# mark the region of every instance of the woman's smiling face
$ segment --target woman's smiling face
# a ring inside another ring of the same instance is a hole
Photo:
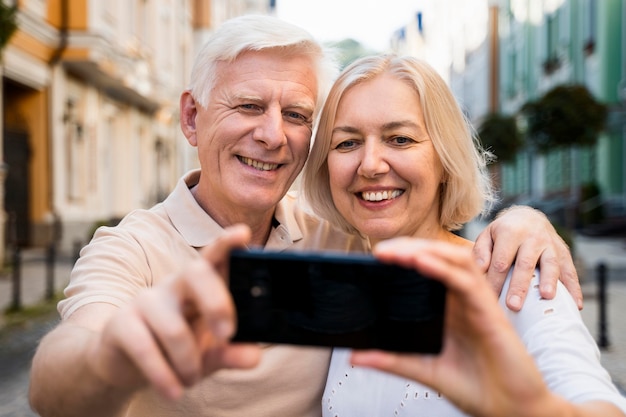
[[[417,92],[407,83],[386,72],[370,80],[358,84],[346,90],[338,105],[328,157],[331,193],[337,209],[347,221],[374,242],[397,236],[435,237],[443,231],[439,221],[439,212],[441,185],[444,175],[441,163],[426,129],[422,110]]]

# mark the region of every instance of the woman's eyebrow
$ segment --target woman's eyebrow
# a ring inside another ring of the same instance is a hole
[[[395,121],[383,124],[382,126],[382,130],[390,130],[402,127],[408,127],[416,129],[422,129],[422,126],[417,124],[414,122],[410,120],[402,120],[398,121]]]
[[[338,126],[334,128],[333,127],[332,134],[339,133],[349,133],[354,134],[359,133],[359,129],[356,128],[351,126]]]
[[[381,127],[383,131],[392,130],[397,128],[406,127],[416,129],[423,130],[422,126],[410,120],[402,120],[398,121],[394,121],[383,124]],[[332,134],[340,132],[345,133],[359,133],[360,130],[358,128],[351,126],[338,126],[332,129]]]

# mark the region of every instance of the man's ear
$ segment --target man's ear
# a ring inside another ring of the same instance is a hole
[[[200,104],[195,101],[190,91],[186,90],[181,94],[180,101],[180,124],[182,132],[187,139],[190,145],[197,146],[196,118],[198,113],[198,107]]]

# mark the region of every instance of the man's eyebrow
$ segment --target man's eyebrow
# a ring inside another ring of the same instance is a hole
[[[248,101],[259,102],[263,100],[260,96],[243,94],[233,94],[230,98],[234,101]]]
[[[307,102],[305,101],[299,101],[301,102],[296,102],[289,104],[288,104],[283,108],[290,109],[300,109],[304,111],[308,112],[312,114],[315,110],[315,105]]]
[[[240,94],[235,94],[231,96],[232,101],[237,102],[248,102],[261,103],[265,100],[260,96],[256,95]],[[300,109],[304,111],[308,112],[312,114],[315,110],[315,105],[311,103],[304,101],[299,101],[301,102],[296,102],[285,105],[283,108],[290,109]]]

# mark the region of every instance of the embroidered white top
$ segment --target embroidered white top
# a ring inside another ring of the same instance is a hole
[[[527,298],[521,311],[517,313],[507,310],[503,295],[499,301],[529,351],[534,358],[550,389],[568,400],[577,403],[593,400],[604,400],[614,404],[626,413],[626,400],[612,383],[609,373],[601,366],[599,349],[584,323],[574,301],[560,282],[554,300],[545,300],[539,296],[537,272],[531,283]],[[334,349],[323,399],[322,406],[324,417],[407,416],[450,417],[467,415],[457,409],[440,394],[419,383],[375,370],[353,367],[349,363],[350,351],[346,349]],[[506,294],[510,279],[510,273],[501,294]]]

